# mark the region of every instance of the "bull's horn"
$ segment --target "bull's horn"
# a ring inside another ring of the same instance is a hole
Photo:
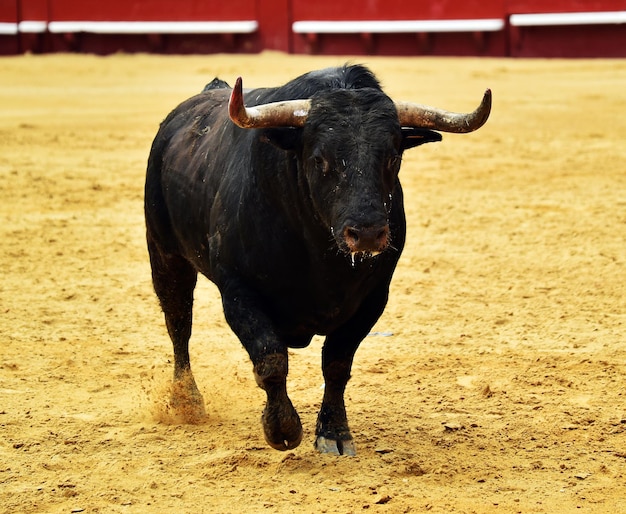
[[[461,133],[467,133],[478,129],[486,122],[490,114],[492,99],[491,90],[487,88],[481,103],[475,111],[467,114],[450,112],[443,110],[407,102],[395,102],[401,126],[425,128],[437,130],[444,132]]]
[[[309,111],[311,102],[307,99],[286,101],[264,104],[252,107],[245,107],[243,99],[242,81],[241,76],[237,79],[230,98],[229,105],[229,115],[232,121],[240,127],[245,128],[297,127],[302,127],[306,121]]]

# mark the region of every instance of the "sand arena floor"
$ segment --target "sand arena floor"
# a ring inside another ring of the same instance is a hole
[[[462,111],[474,109],[486,87],[494,89],[494,110],[488,125],[472,135],[445,135],[443,142],[407,152],[402,172],[410,237],[393,282],[388,309],[357,354],[346,398],[359,456],[343,459],[317,454],[311,445],[322,385],[319,338],[308,349],[292,351],[289,390],[305,427],[304,443],[292,452],[280,453],[266,446],[259,421],[265,394],[256,387],[247,356],[224,321],[217,289],[203,279],[198,287],[191,350],[195,376],[207,402],[208,419],[200,425],[178,424],[168,417],[167,392],[172,369],[170,344],[151,285],[142,209],[145,163],[159,123],[176,104],[197,92],[216,75],[232,83],[241,74],[247,87],[279,84],[303,72],[345,62],[347,58],[267,55],[174,57],[123,55],[105,57],[66,55],[4,57],[0,59],[0,512],[12,513],[180,513],[535,512],[620,512],[626,497],[626,60],[563,61],[360,58],[376,72],[390,96]]]

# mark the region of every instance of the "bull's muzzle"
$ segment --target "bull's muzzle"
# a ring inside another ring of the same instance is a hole
[[[343,239],[350,254],[365,254],[376,255],[388,248],[390,231],[389,224],[375,226],[369,227],[346,226],[343,231]]]

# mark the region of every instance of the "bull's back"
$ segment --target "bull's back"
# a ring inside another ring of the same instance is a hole
[[[153,143],[148,161],[145,189],[145,212],[148,235],[164,252],[184,254],[188,249],[190,241],[203,227],[199,224],[211,224],[204,210],[209,208],[220,186],[221,169],[219,146],[232,138],[233,125],[228,119],[227,108],[230,89],[206,90],[184,102],[171,112],[161,124]]]

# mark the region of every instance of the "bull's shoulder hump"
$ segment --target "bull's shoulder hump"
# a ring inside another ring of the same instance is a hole
[[[216,89],[232,89],[230,85],[225,81],[222,80],[217,77],[216,76],[213,80],[204,87],[203,92],[204,92]]]
[[[230,89],[214,89],[204,91],[185,100],[172,110],[168,116],[168,119],[175,117],[186,116],[192,113],[209,112],[218,107],[222,107],[227,105],[230,95]]]

